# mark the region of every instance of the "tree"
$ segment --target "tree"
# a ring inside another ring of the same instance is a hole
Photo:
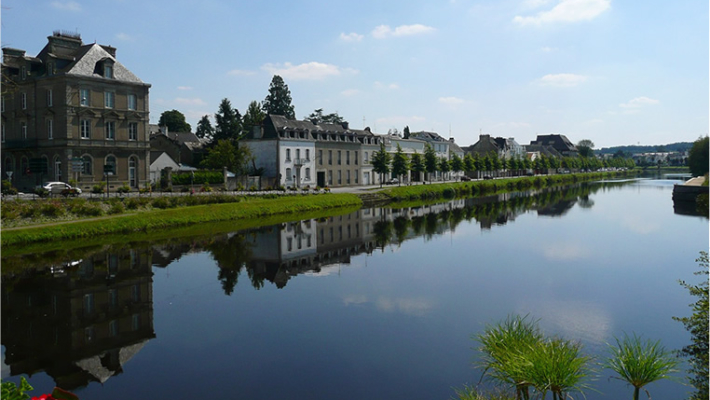
[[[401,183],[401,176],[404,175],[408,172],[410,167],[408,158],[404,153],[401,147],[398,142],[397,146],[397,150],[393,157],[392,166],[392,170],[395,175],[400,178],[400,185]]]
[[[246,112],[243,117],[242,122],[243,130],[245,135],[252,130],[254,126],[260,126],[265,118],[266,116],[262,109],[257,101],[252,101],[249,105]]]
[[[473,157],[470,153],[465,154],[463,161],[464,163],[464,170],[468,173],[476,172],[475,161]]]
[[[690,171],[693,176],[701,176],[708,173],[709,167],[708,165],[709,161],[709,146],[710,142],[708,136],[697,139],[694,143],[689,152],[688,163]]]
[[[191,132],[191,125],[185,121],[185,116],[179,111],[174,109],[170,111],[165,111],[162,113],[158,123],[159,126],[166,126],[169,132]]]
[[[709,289],[707,276],[709,271],[708,253],[703,251],[697,261],[702,269],[694,274],[706,276],[698,284],[692,285],[683,281],[679,282],[691,295],[697,297],[697,302],[690,304],[693,312],[691,317],[673,317],[674,320],[682,322],[686,329],[691,333],[692,343],[681,350],[681,355],[689,358],[690,372],[692,374],[689,378],[691,384],[695,387],[696,391],[689,399],[694,400],[703,400],[708,399],[709,388],[708,383],[709,370],[708,345],[708,339]]]
[[[282,78],[278,75],[274,75],[270,84],[269,92],[262,104],[262,108],[266,114],[282,115],[289,119],[295,119],[295,115],[294,106],[291,104],[292,100],[290,91]]]
[[[204,168],[215,169],[221,169],[226,166],[229,171],[241,176],[247,169],[248,163],[251,161],[252,157],[248,147],[239,147],[236,142],[227,139],[217,140],[215,145],[209,150],[207,155],[201,164]]]
[[[214,134],[214,129],[211,124],[208,115],[204,115],[198,123],[196,130],[196,135],[198,138],[210,140]]]
[[[308,120],[317,125],[322,124],[336,124],[341,125],[344,123],[348,124],[343,117],[339,116],[337,112],[324,115],[322,108],[316,110],[304,119]]]
[[[442,156],[439,160],[439,169],[442,173],[445,181],[446,177],[449,171],[451,171],[451,164],[449,160]]]
[[[457,173],[463,171],[465,167],[463,159],[456,154],[453,154],[450,164],[451,166],[451,170]]]
[[[438,169],[438,159],[435,151],[431,145],[426,144],[424,156],[424,160],[425,168],[428,174],[435,173]],[[431,177],[429,177],[429,181],[431,181]]]
[[[577,145],[578,152],[581,157],[585,157],[585,158],[594,156],[594,152],[593,149],[595,145],[594,144],[591,140],[587,139],[582,139],[584,140],[579,141]]]
[[[426,170],[423,159],[421,154],[415,152],[411,157],[410,162],[410,170],[417,173],[419,179],[422,179],[422,175]]]
[[[235,141],[241,139],[242,129],[242,123],[241,116],[238,110],[232,108],[231,103],[226,97],[221,102],[218,111],[215,115],[215,133],[213,137],[213,142],[226,139]]]
[[[386,151],[384,143],[380,143],[380,150],[376,152],[372,155],[372,161],[373,169],[376,173],[380,174],[380,186],[382,186],[383,180],[383,176],[389,172],[390,170],[391,155],[388,153]]]

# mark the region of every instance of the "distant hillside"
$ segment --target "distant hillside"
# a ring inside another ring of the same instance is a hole
[[[642,146],[638,145],[620,146],[605,148],[599,150],[595,150],[595,154],[614,154],[621,149],[625,153],[629,154],[640,153],[656,152],[660,149],[671,152],[674,151],[680,152],[689,150],[693,144],[692,142],[680,142],[664,145]]]

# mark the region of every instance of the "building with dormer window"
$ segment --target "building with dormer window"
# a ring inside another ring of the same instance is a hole
[[[125,184],[135,189],[146,183],[149,177],[149,84],[143,82],[116,59],[116,48],[94,43],[85,45],[78,34],[54,31],[47,44],[36,57],[27,56],[24,50],[3,47],[2,74],[3,83],[2,102],[2,178],[11,180],[18,189],[28,191],[44,181],[68,181],[75,178],[79,187],[86,190],[105,178],[104,165],[113,165],[113,174],[109,180],[110,188],[116,188]]]

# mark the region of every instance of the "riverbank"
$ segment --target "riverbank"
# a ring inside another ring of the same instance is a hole
[[[565,185],[586,181],[612,178],[624,173],[606,172],[493,179],[467,182],[455,182],[379,188],[373,188],[355,193],[328,193],[312,195],[267,196],[259,197],[219,195],[211,196],[197,196],[115,199],[105,203],[89,202],[85,200],[48,200],[3,205],[2,246],[19,246],[61,240],[73,240],[111,235],[123,235],[140,232],[146,232],[210,222],[256,220],[267,216],[280,215],[298,217],[300,213],[359,206],[399,201],[429,201],[435,199],[485,195],[504,192]],[[36,217],[36,223],[8,228],[6,223],[14,212],[18,218],[26,214],[31,222]],[[101,217],[87,219],[93,213]]]

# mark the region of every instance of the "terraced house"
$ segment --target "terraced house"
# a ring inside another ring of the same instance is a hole
[[[27,56],[24,50],[3,47],[2,76],[2,177],[11,179],[13,184],[21,190],[27,191],[43,181],[53,180],[62,181],[76,180],[82,189],[88,189],[105,178],[105,171],[111,176],[109,185],[115,187],[126,184],[135,189],[147,182],[149,174],[149,84],[143,82],[116,59],[116,48],[94,43],[85,45],[78,34],[55,31],[37,57]]]

